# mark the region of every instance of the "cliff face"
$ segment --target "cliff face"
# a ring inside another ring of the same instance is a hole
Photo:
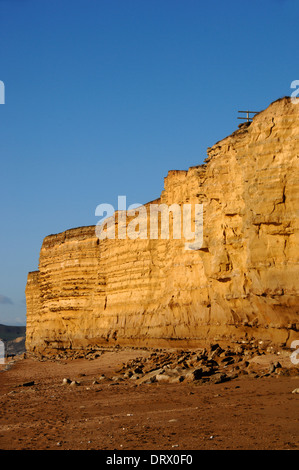
[[[63,349],[90,348],[106,344],[165,346],[199,346],[209,341],[269,340],[276,344],[288,344],[299,337],[298,268],[299,216],[299,105],[292,104],[290,98],[284,98],[271,104],[267,109],[255,116],[252,123],[244,126],[209,149],[206,164],[183,171],[169,171],[160,200],[154,202],[166,204],[203,204],[203,241],[196,250],[186,250],[184,239],[99,239],[93,226],[73,229],[60,234],[46,237],[41,248],[38,272],[29,273],[26,290],[27,306],[27,350],[37,353]]]

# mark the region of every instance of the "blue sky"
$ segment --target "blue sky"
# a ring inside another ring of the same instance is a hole
[[[1,218],[0,245],[0,323],[14,325],[26,323],[25,289],[28,272],[38,268],[39,251],[44,237],[73,227],[96,224],[95,208],[100,203],[110,203],[116,207],[118,195],[126,195],[128,204],[147,202],[160,196],[165,178],[169,169],[185,169],[204,162],[207,148],[235,130],[240,122],[237,118],[239,109],[262,110],[279,97],[291,94],[290,83],[298,78],[299,4],[298,0],[225,0],[0,0],[0,79],[5,85],[5,104],[0,106],[0,141],[1,175],[0,196]]]

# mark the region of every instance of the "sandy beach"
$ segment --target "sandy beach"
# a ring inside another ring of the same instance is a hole
[[[56,361],[41,361],[31,358],[17,358],[2,368],[0,375],[0,412],[1,416],[0,433],[0,449],[5,450],[145,450],[249,450],[298,450],[299,409],[298,405],[299,393],[292,393],[299,385],[299,376],[265,375],[258,378],[246,374],[224,383],[145,383],[138,385],[132,380],[112,379],[122,364],[137,357],[150,355],[147,350],[126,350],[108,352],[93,360],[81,358]],[[259,367],[266,371],[269,365],[266,356]],[[67,378],[74,383],[65,383]]]

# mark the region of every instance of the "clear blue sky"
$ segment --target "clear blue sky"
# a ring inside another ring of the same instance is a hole
[[[26,323],[25,288],[28,272],[38,268],[39,251],[44,237],[73,227],[96,224],[95,208],[100,203],[110,203],[116,207],[118,195],[127,195],[127,204],[147,202],[159,196],[163,188],[164,179],[169,169],[184,169],[202,163],[206,156],[206,149],[235,130],[238,126],[237,111],[244,108],[262,110],[279,97],[291,94],[290,83],[299,78],[298,62],[299,30],[299,2],[295,0],[62,0],[0,0],[0,79],[5,85],[5,105],[0,105],[1,211],[0,256],[0,323],[13,325]]]

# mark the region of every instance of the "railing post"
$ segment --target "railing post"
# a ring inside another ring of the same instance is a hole
[[[250,111],[246,110],[248,111],[238,111],[238,113],[246,113],[246,118],[245,116],[239,117],[238,118],[238,119],[242,119],[248,121],[246,122],[251,122],[255,114],[259,113],[259,111]],[[250,114],[254,114],[253,115],[251,118]]]

